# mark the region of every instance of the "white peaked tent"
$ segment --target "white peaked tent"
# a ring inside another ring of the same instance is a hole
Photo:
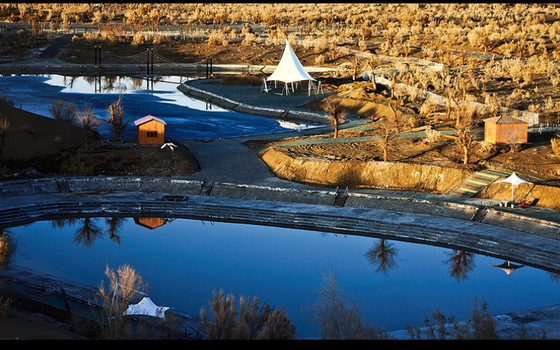
[[[275,85],[279,81],[284,83],[284,88],[281,94],[289,95],[290,86],[293,93],[295,91],[294,84],[299,82],[306,81],[308,82],[308,96],[314,87],[317,93],[321,87],[320,82],[315,86],[316,79],[312,78],[302,65],[287,40],[286,41],[286,45],[280,61],[272,75],[263,80],[263,91],[268,92],[269,90],[267,85],[267,81],[274,81]]]
[[[532,184],[532,183],[527,181],[520,178],[514,172],[507,178],[503,180],[497,181],[496,182],[496,183],[500,183],[505,182],[510,183],[512,186],[512,197],[511,202],[513,203],[514,196],[513,198],[514,185],[516,187],[521,184],[525,183],[528,184]]]
[[[129,305],[127,309],[124,313],[124,315],[147,315],[155,317],[164,318],[165,316],[165,311],[169,309],[169,307],[164,307],[158,306],[148,297],[143,297],[139,303]]]

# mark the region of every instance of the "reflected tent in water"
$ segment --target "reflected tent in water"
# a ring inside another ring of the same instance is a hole
[[[490,266],[497,267],[505,271],[508,276],[515,270],[516,270],[525,266],[525,265],[512,264],[510,261],[505,261],[505,262],[499,265],[496,265],[490,264]]]

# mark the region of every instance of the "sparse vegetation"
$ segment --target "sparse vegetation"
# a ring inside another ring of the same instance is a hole
[[[113,141],[117,141],[127,126],[130,120],[128,119],[125,120],[123,107],[122,103],[122,99],[120,96],[117,101],[113,103],[109,106],[109,116],[107,121],[112,127]]]
[[[109,286],[106,290],[102,281],[99,289],[99,293],[103,300],[103,310],[99,324],[102,327],[99,334],[102,339],[122,340],[129,339],[172,339],[173,335],[181,331],[177,329],[178,324],[172,316],[166,317],[160,321],[153,321],[160,325],[156,332],[153,327],[145,324],[140,320],[136,320],[125,314],[130,304],[133,304],[135,299],[139,295],[146,295],[148,285],[144,283],[141,275],[128,265],[122,265],[115,271],[111,269],[107,266],[105,273],[109,280]]]
[[[201,308],[201,317],[200,326],[212,340],[254,340],[258,339],[263,340],[282,340],[295,339],[296,334],[296,330],[290,319],[286,316],[284,308],[277,309],[264,302],[261,307],[259,297],[251,298],[239,298],[239,305],[237,311],[234,296],[230,294],[226,296],[222,291],[218,292],[213,291],[213,299],[210,303],[212,314],[210,316],[205,308]]]
[[[470,318],[464,322],[456,322],[453,316],[446,316],[438,309],[432,312],[432,321],[428,315],[425,315],[424,328],[416,327],[406,327],[411,339],[442,340],[495,340],[499,339],[497,332],[497,322],[489,312],[489,308],[487,302],[482,302],[479,309],[478,301],[475,298]],[[421,332],[425,332],[424,338]]]
[[[6,140],[7,133],[10,127],[10,120],[6,117],[4,117],[1,112],[0,115],[0,157],[1,159],[3,149],[6,143],[5,142],[5,138]]]
[[[89,143],[90,135],[95,127],[101,125],[101,121],[95,118],[94,111],[92,107],[86,106],[82,110],[78,112],[78,116],[77,118],[79,123],[84,130],[84,147],[87,151]]]
[[[73,102],[66,102],[62,100],[56,100],[51,102],[51,105],[49,106],[49,110],[52,115],[54,119],[61,120],[65,121],[69,123],[74,123],[78,109]]]
[[[314,324],[320,329],[322,338],[330,340],[371,340],[388,339],[388,333],[382,328],[373,326],[366,320],[362,317],[356,301],[347,298],[338,281],[338,276],[335,272],[331,272],[330,274],[323,276],[323,285],[320,291],[318,300],[313,306],[310,312],[310,317]]]

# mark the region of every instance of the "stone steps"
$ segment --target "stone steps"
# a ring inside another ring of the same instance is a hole
[[[488,169],[481,171],[477,172],[471,176],[461,184],[457,187],[449,192],[448,195],[452,197],[462,197],[469,198],[473,196],[500,177],[509,176],[511,173],[497,170]]]
[[[234,222],[287,227],[349,235],[360,235],[378,238],[401,240],[434,245],[499,257],[554,271],[560,271],[560,267],[554,247],[523,244],[509,239],[483,234],[475,234],[445,227],[432,227],[429,223],[405,224],[359,217],[347,216],[342,212],[338,215],[310,212],[297,212],[251,207],[218,205],[184,201],[178,202],[174,201],[146,200],[147,201],[91,202],[61,202],[53,204],[30,205],[23,207],[0,210],[0,226],[17,226],[40,220],[49,220],[73,216],[91,216],[160,217],[194,219],[208,221]],[[469,223],[474,226],[479,223]]]

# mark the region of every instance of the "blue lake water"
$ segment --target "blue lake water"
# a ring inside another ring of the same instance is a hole
[[[0,96],[6,96],[12,99],[15,107],[47,117],[53,117],[48,108],[53,101],[60,100],[73,103],[80,109],[86,106],[92,107],[97,118],[106,120],[109,114],[108,107],[121,97],[125,116],[130,122],[123,135],[125,137],[136,136],[136,130],[132,121],[150,114],[167,122],[166,137],[185,139],[221,138],[281,132],[301,128],[306,126],[292,123],[280,122],[272,119],[227,111],[216,106],[212,106],[184,95],[176,88],[185,78],[174,76],[165,76],[151,83],[140,77],[118,76],[88,77],[74,77],[58,75],[13,75],[0,77]],[[105,123],[96,129],[104,137],[111,137],[110,126]]]
[[[88,245],[77,233],[82,221],[58,227],[52,221],[41,221],[28,225],[9,229],[18,239],[20,250],[14,263],[97,288],[105,277],[104,273],[106,265],[115,270],[124,263],[132,266],[149,286],[151,297],[156,304],[171,307],[198,316],[201,307],[207,307],[213,291],[222,290],[237,297],[259,296],[263,302],[279,307],[283,305],[296,327],[300,338],[319,337],[318,329],[306,319],[306,313],[317,299],[322,275],[335,271],[347,297],[356,301],[363,315],[373,324],[385,327],[388,331],[404,329],[407,325],[422,326],[424,315],[439,309],[447,316],[453,315],[458,320],[468,318],[475,298],[488,303],[491,313],[497,314],[560,303],[559,285],[553,274],[527,266],[516,270],[510,275],[493,265],[500,265],[503,260],[476,254],[472,256],[472,268],[462,280],[450,275],[449,254],[454,253],[452,249],[395,241],[382,241],[385,245],[395,251],[394,266],[383,273],[365,256],[369,250],[381,244],[382,240],[375,238],[242,224],[179,219],[173,220],[153,230],[139,225],[131,218],[126,218],[118,232],[120,244],[108,236],[106,218],[93,218],[101,234]]]

